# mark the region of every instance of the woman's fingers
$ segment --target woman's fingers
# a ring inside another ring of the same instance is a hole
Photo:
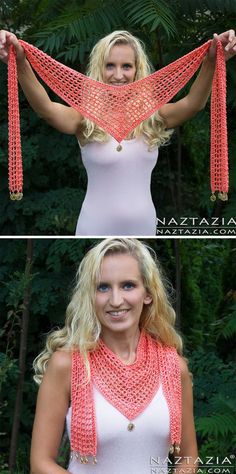
[[[3,62],[7,63],[8,61],[9,49],[10,45],[13,45],[15,49],[16,53],[16,57],[18,61],[20,61],[24,60],[25,56],[23,47],[20,44],[17,38],[13,33],[4,30],[0,30],[0,58]]]
[[[232,28],[230,31],[229,29],[229,41],[233,41],[231,40],[235,39],[235,32]]]
[[[235,31],[233,30],[229,30],[228,41],[227,45],[225,46],[225,50],[234,53],[236,50],[236,42]]]
[[[8,33],[4,30],[0,30],[0,44],[5,44],[6,40],[6,33]]]
[[[209,56],[210,58],[214,58],[216,50],[216,44],[218,40],[220,41],[224,49],[225,53],[225,57],[226,61],[236,55],[236,41],[235,32],[233,29],[227,30],[229,31],[224,32],[219,35],[215,33],[213,36],[212,44],[209,51]]]
[[[6,32],[3,30],[1,30],[0,33],[0,58],[3,62],[7,62],[8,54],[8,49],[9,49],[6,43]]]
[[[210,47],[208,53],[208,57],[210,60],[214,60],[216,52],[216,46],[218,38],[218,35],[216,33],[213,35],[213,39]]]
[[[236,41],[235,32],[232,28],[231,30],[228,30],[225,34],[224,42],[222,41],[225,51],[225,56],[226,60],[227,60],[233,57],[236,53]]]
[[[10,32],[3,30],[1,30],[0,33],[0,58],[3,62],[7,62],[8,61],[8,57],[9,47],[11,43],[12,40],[11,39],[12,36]]]

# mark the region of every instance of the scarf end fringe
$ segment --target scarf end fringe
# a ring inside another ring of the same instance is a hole
[[[70,460],[80,460],[78,461],[82,464],[87,464],[91,461],[94,465],[97,464],[97,459],[95,455],[92,455],[92,459],[90,460],[88,456],[86,455],[82,455],[76,451],[71,451],[70,458]]]
[[[10,192],[10,199],[14,201],[15,200],[19,201],[20,200],[23,198],[23,193],[21,192],[16,192],[12,191],[14,192]]]
[[[177,454],[177,456],[180,452],[180,444],[178,443],[173,443],[170,448],[169,451],[170,454]]]
[[[210,199],[212,202],[216,201],[217,197],[222,201],[228,201],[228,193],[226,192],[219,192],[217,196],[216,195],[214,191],[210,197]]]

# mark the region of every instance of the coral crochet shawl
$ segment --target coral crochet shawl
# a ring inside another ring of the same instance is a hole
[[[62,64],[40,50],[24,41],[20,40],[28,60],[34,69],[50,88],[68,104],[77,110],[84,116],[97,124],[110,134],[120,143],[136,126],[149,117],[176,95],[179,90],[183,88],[199,67],[211,45],[212,39],[170,64],[145,78],[120,87],[105,84],[94,80]],[[228,162],[226,112],[226,71],[224,54],[222,44],[217,41],[216,66],[213,80],[211,102],[211,161],[210,168],[211,178],[212,200],[216,199],[214,192],[218,191],[220,199],[227,200],[228,184]],[[16,61],[14,49],[12,45],[9,52],[8,71],[9,118],[9,183],[10,195],[12,199],[21,199],[23,190],[23,179],[20,132]]]
[[[93,384],[108,401],[127,418],[127,429],[131,432],[135,425],[135,419],[150,404],[161,383],[168,406],[170,417],[170,443],[177,453],[181,439],[181,416],[182,412],[181,387],[181,377],[178,356],[175,349],[162,345],[142,330],[137,349],[136,361],[130,365],[125,364],[99,339],[98,349],[88,353],[91,378],[88,382],[85,364],[82,355],[77,351],[73,352],[72,359],[71,396],[72,410],[71,433],[71,447],[72,457],[79,458],[82,463],[88,463],[88,456],[93,456],[96,464],[97,443],[96,419],[93,395]]]

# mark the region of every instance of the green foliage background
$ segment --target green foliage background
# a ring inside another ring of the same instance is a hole
[[[0,6],[0,28],[9,29],[27,41],[35,44],[55,58],[80,71],[85,71],[89,53],[98,39],[116,29],[127,29],[144,41],[149,56],[156,70],[169,63],[211,38],[214,32],[222,32],[235,25],[236,13],[236,0],[135,0],[75,0],[68,2],[61,0],[19,0],[15,1],[3,0]],[[2,235],[74,235],[76,222],[85,195],[87,179],[81,160],[78,145],[75,138],[61,134],[40,120],[30,109],[22,94],[20,99],[22,140],[24,163],[24,199],[20,202],[11,202],[8,197],[7,184],[7,109],[6,64],[0,64],[1,87],[0,92],[1,113],[0,118],[1,131],[0,154],[1,171],[0,192],[0,226]],[[230,199],[228,203],[210,203],[209,172],[209,105],[193,119],[180,128],[173,137],[170,145],[162,148],[158,163],[152,175],[152,191],[153,199],[159,217],[196,216],[202,217],[217,216],[230,217],[236,215],[236,168],[233,163],[236,152],[235,113],[236,98],[235,93],[236,85],[235,58],[227,63],[228,82],[227,86],[230,171]],[[189,90],[187,86],[176,98],[181,97]],[[50,96],[55,100],[59,100],[50,92]]]
[[[191,372],[193,373],[195,412],[199,448],[201,456],[217,456],[224,457],[235,452],[236,430],[235,396],[236,390],[235,343],[236,327],[236,239],[150,239],[146,242],[155,250],[171,284],[175,289],[180,276],[180,293],[175,295],[172,291],[172,296],[174,307],[179,297],[181,302],[181,309],[178,320],[179,329],[184,339],[185,355],[188,359]],[[29,449],[37,389],[32,379],[33,374],[32,365],[33,360],[43,347],[47,333],[54,328],[63,325],[65,312],[75,280],[75,274],[79,263],[86,251],[97,241],[88,239],[33,239],[34,251],[32,272],[29,332],[27,346],[27,365],[17,458],[16,474],[28,473]],[[24,276],[27,239],[3,239],[0,243],[0,424],[0,446],[2,454],[0,458],[0,473],[7,473],[8,454],[18,373],[19,343],[21,329],[23,292],[27,282]],[[180,261],[179,276],[176,267],[177,256]]]

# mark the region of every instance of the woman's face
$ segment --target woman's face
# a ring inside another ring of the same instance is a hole
[[[103,82],[107,84],[118,86],[134,82],[136,70],[135,61],[135,54],[133,49],[130,45],[126,44],[120,44],[112,47],[110,51],[109,55],[105,62],[103,72]]]
[[[102,327],[102,335],[128,332],[129,334],[133,331],[136,332],[139,327],[140,318],[144,305],[151,303],[152,299],[145,289],[137,260],[133,257],[127,254],[116,254],[104,257],[101,267],[101,275],[100,280],[97,285],[95,301],[95,310]]]

